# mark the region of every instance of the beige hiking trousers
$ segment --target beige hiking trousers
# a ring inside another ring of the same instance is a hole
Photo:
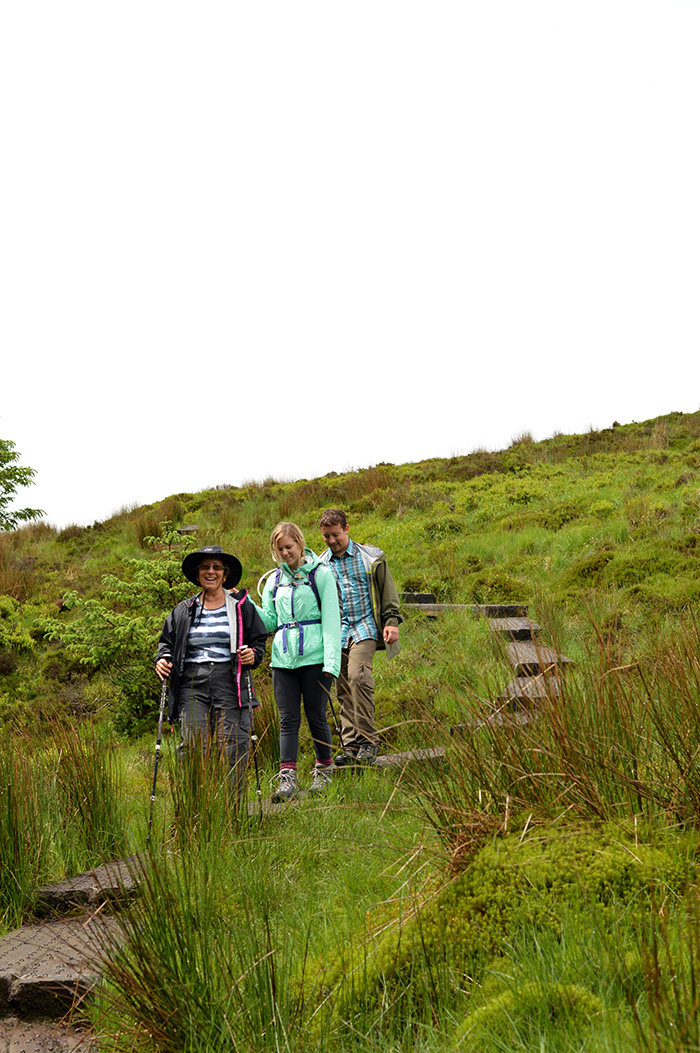
[[[366,640],[356,643],[351,641],[348,649],[342,651],[341,668],[337,683],[337,694],[339,706],[339,714],[344,750],[354,754],[364,745],[379,746],[379,735],[374,723],[375,713],[374,688],[375,682],[372,673],[372,664],[378,643],[373,640]]]

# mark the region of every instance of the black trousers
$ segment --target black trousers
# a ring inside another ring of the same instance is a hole
[[[238,797],[242,797],[250,737],[250,709],[239,705],[237,688],[234,680],[231,662],[186,663],[183,675],[179,700],[181,733],[183,747],[197,743],[203,744],[215,738],[228,757],[229,775]]]
[[[324,675],[322,664],[302,666],[296,669],[273,668],[272,673],[274,693],[280,716],[280,756],[282,765],[297,765],[298,747],[302,703],[312,738],[316,760],[327,763],[332,757],[332,737],[326,714],[329,688],[332,681]]]

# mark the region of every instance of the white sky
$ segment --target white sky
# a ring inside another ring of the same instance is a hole
[[[0,7],[0,338],[2,346],[0,438],[11,439],[38,479],[15,503],[41,507],[56,526],[104,519],[120,507],[224,483],[312,477],[334,470],[501,448],[526,429],[539,438],[700,407],[700,2],[696,0],[510,0],[305,2],[136,0],[23,0]]]

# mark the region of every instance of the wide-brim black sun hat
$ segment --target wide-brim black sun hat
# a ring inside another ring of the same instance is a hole
[[[206,557],[218,557],[228,568],[228,573],[222,585],[226,589],[234,588],[239,582],[242,576],[242,566],[237,557],[224,552],[219,545],[205,547],[195,552],[189,553],[182,562],[182,571],[185,577],[195,585],[199,585],[198,570],[200,564]]]

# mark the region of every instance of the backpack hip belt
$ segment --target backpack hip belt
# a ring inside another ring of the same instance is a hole
[[[303,627],[307,625],[322,624],[320,617],[319,619],[289,622],[277,627],[276,632],[282,631],[283,635],[283,653],[287,653],[287,629],[299,628],[299,655],[303,657],[303,646],[304,636]]]

